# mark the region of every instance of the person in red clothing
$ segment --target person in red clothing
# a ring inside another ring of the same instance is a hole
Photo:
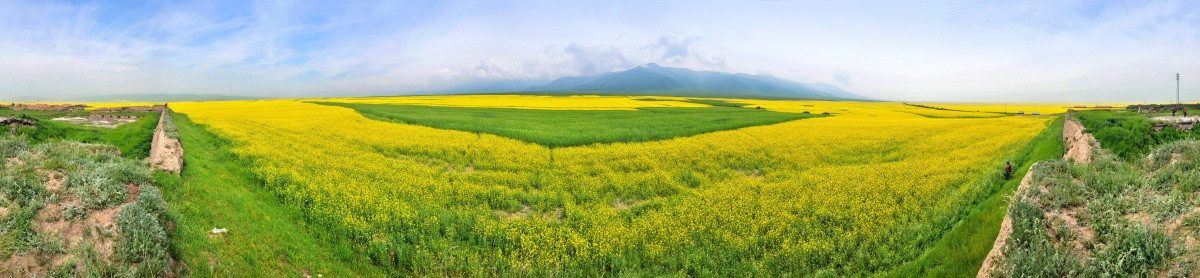
[[[1011,178],[1012,170],[1012,168],[1010,162],[1006,162],[1006,164],[1004,178],[1007,180]]]

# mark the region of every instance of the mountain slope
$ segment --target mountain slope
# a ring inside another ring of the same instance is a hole
[[[509,93],[529,93],[559,95],[586,94],[609,95],[655,95],[666,96],[777,99],[850,100],[870,100],[869,98],[854,94],[832,85],[820,83],[803,83],[780,79],[772,76],[708,71],[698,71],[681,68],[664,67],[654,63],[650,63],[627,70],[596,75],[563,77],[548,82],[532,80],[500,80],[469,82],[434,94]]]
[[[588,76],[559,78],[545,85],[529,87],[525,92],[573,93],[583,92],[601,94],[646,95],[698,96],[713,97],[735,97],[781,99],[855,100],[864,100],[868,98],[851,93],[832,85],[817,83],[808,84],[785,80],[766,75],[735,74],[709,71],[697,71],[679,68],[664,67],[652,63],[624,71]]]

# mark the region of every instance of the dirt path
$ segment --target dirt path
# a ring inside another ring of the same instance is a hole
[[[995,266],[1009,235],[1012,230],[1012,218],[1006,213],[999,232],[991,250],[985,259],[977,275],[977,278],[988,277],[988,275]],[[1032,170],[1036,166],[1041,162],[1037,162],[1030,166],[1016,191],[1013,196],[1021,196],[1021,192],[1026,191],[1031,182]]]

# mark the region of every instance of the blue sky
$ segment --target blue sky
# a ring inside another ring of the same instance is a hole
[[[140,93],[195,93],[277,97],[384,95],[432,92],[471,82],[513,79],[541,80],[621,70],[651,62],[684,68],[773,75],[797,81],[829,83],[865,96],[891,100],[934,101],[1164,101],[1173,98],[1175,72],[1183,73],[1185,98],[1200,102],[1200,1],[534,1],[44,1],[0,0],[0,98],[22,96],[72,97],[86,95]]]

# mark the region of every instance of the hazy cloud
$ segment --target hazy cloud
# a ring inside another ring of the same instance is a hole
[[[570,56],[577,73],[583,75],[590,75],[613,71],[618,69],[627,68],[635,64],[625,57],[622,52],[612,46],[589,45],[580,43],[572,43],[563,49],[562,52]]]
[[[852,76],[848,73],[841,71],[836,71],[833,75],[833,79],[835,80],[837,85],[842,86],[850,86],[851,84],[851,78]]]

